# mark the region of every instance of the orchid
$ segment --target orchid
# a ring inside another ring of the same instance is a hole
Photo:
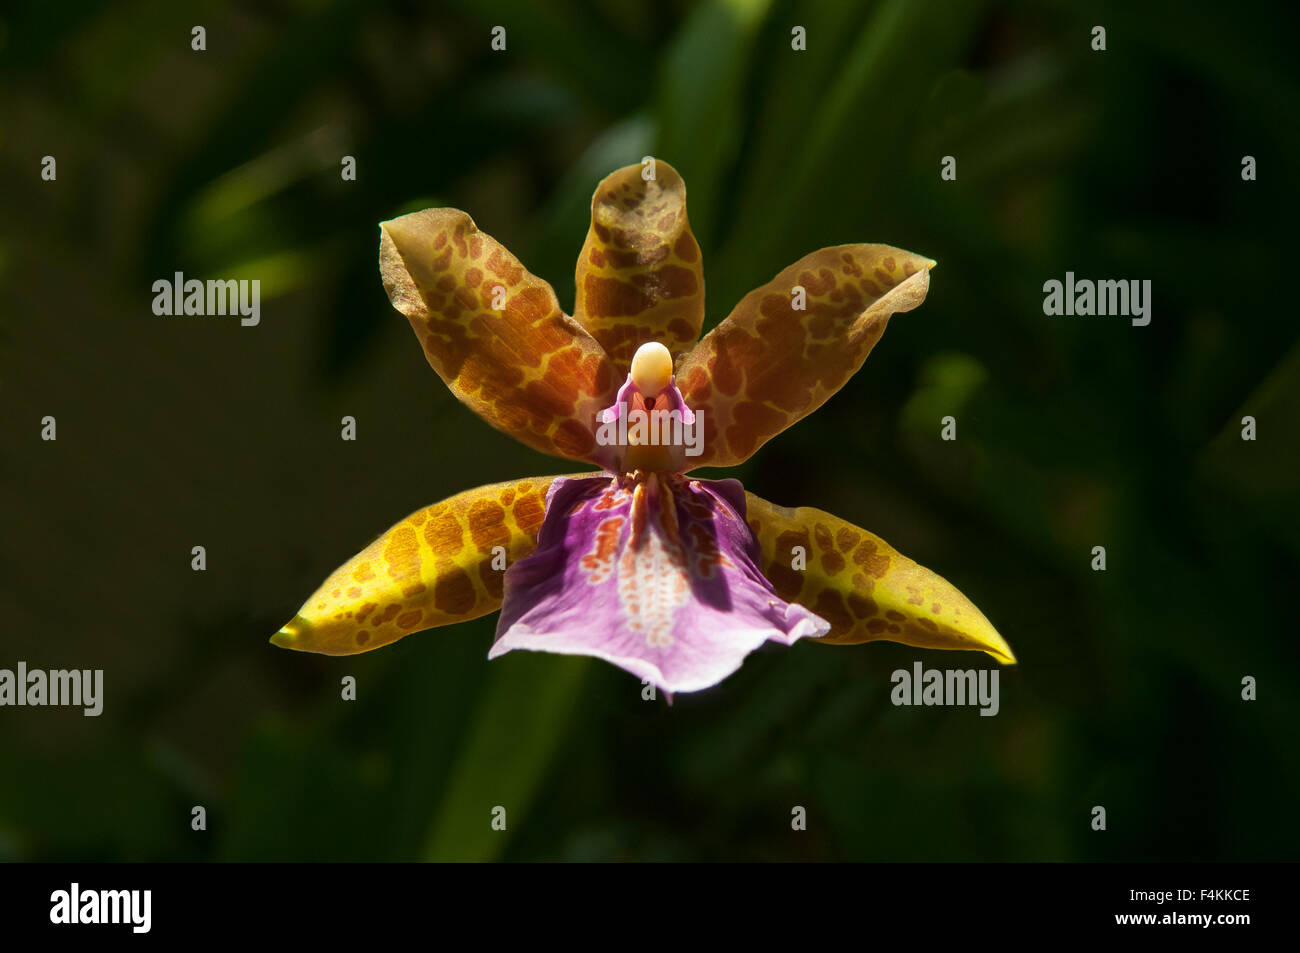
[[[738,481],[694,478],[692,469],[736,465],[832,396],[863,363],[893,314],[915,309],[926,297],[933,260],[878,243],[834,246],[807,255],[749,294],[703,339],[704,293],[701,252],[688,223],[684,182],[668,162],[652,160],[613,172],[594,191],[590,228],[577,263],[575,313],[564,313],[553,290],[458,209],[429,209],[381,223],[380,270],[391,303],[408,318],[432,367],[458,398],[494,426],[542,452],[599,467],[596,472],[534,477],[471,489],[410,515],[333,573],[271,641],[282,647],[334,655],[367,652],[418,631],[501,611],[489,659],[516,649],[587,655],[607,660],[667,693],[698,691],[720,683],[764,642],[850,644],[884,639],[926,648],[982,650],[1003,664],[1015,662],[1009,647],[980,611],[948,581],[897,552],[876,535],[818,509],[779,507],[745,491]]]

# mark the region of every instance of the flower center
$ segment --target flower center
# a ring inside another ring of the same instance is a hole
[[[635,352],[626,381],[619,389],[615,404],[601,412],[598,417],[597,443],[615,448],[612,471],[626,473],[637,470],[666,473],[680,473],[686,468],[689,457],[697,456],[702,452],[703,424],[686,404],[675,383],[672,356],[667,347],[658,342],[646,342]]]

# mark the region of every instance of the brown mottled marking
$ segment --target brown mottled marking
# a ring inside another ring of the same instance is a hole
[[[857,592],[850,592],[847,598],[848,605],[854,616],[859,619],[864,619],[876,615],[879,611],[874,601],[868,597]]]
[[[449,508],[437,507],[431,514],[424,530],[426,543],[434,552],[447,557],[453,557],[458,555],[463,545],[463,530],[455,515]]]
[[[397,627],[403,629],[412,629],[419,624],[423,614],[422,610],[415,609],[401,614],[394,620]]]
[[[795,547],[802,547],[804,552],[808,553],[810,542],[807,530],[786,532],[779,535],[773,548],[766,574],[779,595],[788,601],[797,598],[803,586],[805,573],[792,567]]]
[[[531,498],[540,512],[540,501],[555,478],[545,477],[476,488],[424,509],[421,532],[415,532],[408,516],[334,573],[289,624],[272,640],[285,647],[331,654],[347,654],[373,650],[415,631],[476,617],[500,607],[503,592],[501,571],[486,572],[492,557],[479,558],[478,547],[465,547],[471,522],[481,527],[481,520],[470,520],[471,511],[488,514],[487,525],[503,529],[508,559],[517,560],[533,552],[538,526],[522,524],[500,506],[500,500],[509,496],[516,506]],[[383,566],[384,553],[391,551],[398,557],[412,537],[416,541],[419,570],[416,576],[398,582],[382,571],[358,586],[351,583],[360,565]],[[474,505],[484,500],[499,508],[500,523],[482,507]],[[329,595],[341,580],[347,582],[338,599]],[[367,632],[366,640],[357,640],[360,630]]]
[[[539,527],[544,517],[544,508],[539,495],[520,496],[514,505],[512,513],[517,524],[521,529],[532,530]]]
[[[877,578],[883,577],[889,568],[890,563],[889,556],[878,553],[876,545],[869,541],[864,541],[853,554],[854,563],[864,568],[866,572]]]
[[[730,465],[741,462],[777,433],[820,406],[855,373],[883,333],[890,315],[916,308],[925,298],[933,261],[884,245],[845,245],[818,250],[781,272],[769,283],[753,291],[677,365],[677,379],[689,407],[706,412],[705,454],[690,460],[691,466]],[[896,283],[883,265],[886,260],[913,265],[914,275]],[[801,284],[807,293],[806,310],[794,311],[790,289]],[[879,285],[864,276],[873,270],[882,274]]]
[[[736,405],[733,423],[725,433],[725,438],[731,446],[748,447],[753,434],[760,428],[769,425],[778,426],[777,421],[785,416],[781,412],[761,404],[752,402],[746,402]],[[706,419],[706,428],[710,426]]]
[[[834,629],[850,629],[854,623],[854,616],[849,611],[841,594],[833,589],[824,589],[818,595],[816,600],[811,607],[814,612],[830,622]]]
[[[476,599],[473,583],[468,574],[462,569],[456,567],[443,574],[438,580],[435,586],[435,605],[439,610],[454,615],[463,615],[473,607]]]
[[[839,570],[831,570],[825,560],[825,554],[830,553],[837,557],[839,553],[834,553],[833,546],[833,537],[828,527],[822,523],[814,523],[814,538],[818,551],[823,554],[823,564],[829,572],[834,572]],[[842,557],[839,561],[842,569],[843,563]]]
[[[885,638],[927,648],[982,649],[1002,663],[1015,661],[1010,649],[979,611],[947,581],[903,556],[877,536],[815,508],[786,509],[746,493],[747,519],[760,545],[763,566],[779,597],[803,604],[832,624],[831,632],[816,641],[820,644],[851,644]],[[838,544],[853,545],[853,561],[832,573],[821,559],[810,562],[805,573],[787,571],[791,546],[805,543],[814,536],[821,547],[830,536]],[[914,608],[918,596],[935,612],[921,621]]]
[[[683,231],[674,242],[673,250],[675,255],[684,262],[693,263],[700,259],[699,248],[690,232]]]
[[[498,602],[503,598],[505,573],[500,570],[493,568],[493,557],[489,555],[482,558],[478,564],[477,571],[479,579],[491,599]]]
[[[477,501],[470,507],[467,517],[470,534],[473,542],[481,553],[490,552],[494,546],[506,546],[510,539],[510,531],[505,525],[505,510],[496,500],[482,499]]]
[[[602,464],[611,453],[597,446],[591,434],[596,413],[611,402],[620,378],[598,341],[576,321],[564,314],[550,285],[530,273],[501,245],[481,232],[467,214],[453,209],[430,209],[382,223],[380,249],[381,275],[393,306],[409,319],[430,364],[458,398],[490,423],[540,451]],[[504,310],[493,308],[494,287],[505,288]],[[574,435],[575,425],[587,432],[587,440]]]
[[[389,577],[396,582],[402,582],[419,576],[420,567],[419,544],[414,530],[406,526],[399,526],[390,531],[384,553]]]
[[[686,212],[684,183],[669,163],[657,161],[655,180],[642,179],[640,164],[620,169],[599,184],[592,199],[591,225],[574,274],[577,293],[574,316],[603,346],[621,383],[638,345],[657,340],[675,353],[694,345],[703,322],[703,279],[699,248],[691,232]]]
[[[845,566],[845,561],[842,555],[833,549],[828,548],[821,552],[820,558],[823,569],[829,574],[833,575],[837,574],[843,570]]]

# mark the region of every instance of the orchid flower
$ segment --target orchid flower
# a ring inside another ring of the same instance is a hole
[[[415,632],[502,610],[489,658],[519,649],[594,656],[611,662],[670,695],[712,687],[738,669],[746,655],[769,640],[789,645],[804,637],[835,645],[890,640],[925,648],[982,650],[1003,664],[1015,662],[1009,647],[980,611],[952,585],[861,528],[817,509],[779,507],[747,492],[736,479],[694,479],[691,469],[735,465],[832,396],[863,363],[893,314],[917,308],[926,296],[933,261],[884,244],[843,245],[816,250],[747,295],[716,328],[699,340],[705,312],[701,252],[688,223],[684,182],[667,162],[653,161],[620,169],[601,182],[593,197],[590,227],[577,264],[575,314],[564,314],[554,291],[458,209],[429,209],[381,223],[380,270],[392,305],[408,318],[432,367],[457,397],[492,425],[540,451],[600,468],[597,472],[528,478],[471,489],[410,515],[333,573],[271,641],[282,647],[334,655],[367,652]]]

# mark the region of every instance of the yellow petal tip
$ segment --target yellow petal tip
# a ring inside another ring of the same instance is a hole
[[[1009,647],[999,638],[1000,647],[987,647],[983,650],[999,663],[1005,665],[1014,665],[1019,663]]]
[[[969,610],[977,614],[981,624],[976,625],[967,630],[967,636],[975,643],[967,647],[981,650],[1002,665],[1012,665],[1017,664],[1017,660],[1012,650],[1006,641],[978,611],[974,606],[970,605]]]
[[[271,644],[287,649],[300,649],[300,625],[301,617],[296,617],[269,638]]]

